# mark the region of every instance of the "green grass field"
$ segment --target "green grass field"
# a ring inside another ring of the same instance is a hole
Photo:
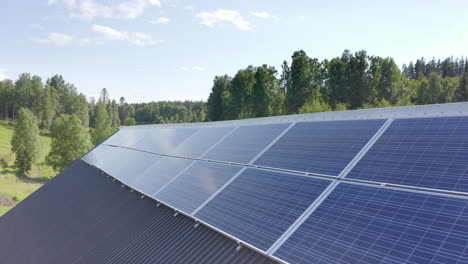
[[[32,169],[28,174],[28,176],[39,183],[30,183],[19,179],[16,174],[16,169],[14,165],[15,155],[12,153],[10,144],[14,129],[14,125],[8,123],[8,122],[1,120],[0,123],[0,194],[13,198],[17,203],[24,199],[41,186],[45,182],[53,177],[58,173],[45,163],[45,158],[50,150],[51,138],[43,133],[41,136],[41,150],[39,159],[36,165],[33,165]],[[12,208],[11,206],[0,206],[0,216],[2,215]]]

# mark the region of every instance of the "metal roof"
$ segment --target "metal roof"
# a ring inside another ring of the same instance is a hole
[[[80,160],[78,160],[10,211],[0,218],[0,254],[2,263],[187,263],[274,263],[274,261],[246,247],[239,247],[236,242],[202,225],[198,225],[191,219],[181,214],[176,214],[173,210],[146,197],[122,185],[106,174]]]

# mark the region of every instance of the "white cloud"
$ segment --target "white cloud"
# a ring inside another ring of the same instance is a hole
[[[32,23],[34,24],[30,24],[30,27],[33,29],[38,29],[39,30],[43,28],[41,24],[37,23]]]
[[[56,0],[48,0],[48,4],[51,5],[56,3],[58,1]]]
[[[8,75],[6,73],[8,70],[4,68],[0,68],[0,81],[1,81],[8,78]]]
[[[278,19],[277,17],[272,15],[267,12],[263,11],[261,12],[257,12],[251,11],[250,13],[255,16],[259,18],[266,19],[271,18]]]
[[[154,24],[168,24],[170,21],[170,19],[166,17],[161,17],[155,20],[150,20],[149,23]]]
[[[250,23],[243,18],[237,10],[231,10],[219,9],[213,12],[201,12],[196,14],[196,18],[202,19],[200,23],[204,25],[209,27],[213,27],[223,22],[229,22],[235,25],[239,30],[247,31],[252,29]]]
[[[178,68],[182,71],[189,71],[189,68],[185,66],[182,66]]]
[[[136,45],[141,46],[145,46],[156,45],[162,41],[156,39],[151,35],[144,33],[138,32],[134,32],[122,31],[105,26],[94,24],[92,26],[92,30],[103,38],[111,40],[117,40],[128,41]]]
[[[91,20],[94,18],[98,18],[133,19],[139,16],[143,13],[146,8],[153,6],[160,6],[161,4],[159,0],[131,0],[117,4],[113,5],[107,5],[100,3],[96,2],[96,0],[63,0],[63,1],[70,11],[70,16],[80,18],[80,19]],[[55,0],[51,1],[55,3]]]
[[[35,39],[36,42],[43,43],[51,44],[59,46],[63,46],[71,44],[75,39],[75,37],[74,36],[61,33],[53,32],[54,33],[49,33],[46,38],[43,38]]]
[[[200,71],[205,71],[205,68],[201,66],[195,66],[194,65],[193,70],[199,71],[202,72]]]

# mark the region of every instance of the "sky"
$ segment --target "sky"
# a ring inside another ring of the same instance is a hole
[[[79,91],[89,96],[97,97],[102,88],[107,88],[112,98],[117,99],[124,96],[128,102],[144,102],[164,100],[206,100],[210,92],[214,77],[223,74],[233,75],[240,69],[252,65],[270,64],[279,69],[283,60],[289,60],[293,52],[302,49],[310,56],[322,59],[340,56],[346,48],[353,52],[364,49],[368,54],[394,58],[399,66],[422,57],[443,59],[450,56],[468,56],[468,0],[424,1],[415,0],[369,1],[364,0],[332,1],[305,0],[301,1],[241,0],[234,1],[206,0],[193,1],[185,0],[3,0],[0,5],[0,79],[17,79],[18,75],[25,72],[40,76],[45,80],[56,74],[62,75],[66,81],[74,84]]]

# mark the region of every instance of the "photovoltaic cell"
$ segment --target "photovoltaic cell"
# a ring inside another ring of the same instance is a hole
[[[241,163],[247,164],[287,128],[291,124],[271,124],[267,125],[241,126],[232,133],[213,149],[202,157],[208,159],[226,161]]]
[[[439,118],[426,118],[404,119],[395,120],[385,132],[348,175],[347,178],[415,186],[456,191],[468,192],[468,117],[441,117]]]
[[[135,188],[148,194],[152,195],[166,185],[171,180],[193,162],[193,161],[185,159],[164,157],[157,162],[148,168],[143,172],[132,179],[128,184]]]
[[[226,135],[235,128],[233,127],[216,127],[212,128],[201,128],[189,138],[179,145],[174,151],[174,155],[185,157],[189,157],[198,158],[207,151]]]
[[[132,147],[144,137],[146,129],[130,127],[124,127],[126,128],[122,128],[107,139],[102,143],[104,144],[127,147]]]
[[[340,183],[337,187],[277,251],[274,255],[292,263],[449,263],[468,263],[468,199],[450,197],[405,191],[401,191],[346,183]]]
[[[218,228],[259,248],[266,251],[292,224],[327,187],[332,181],[281,173],[254,169],[247,169],[214,198],[201,209],[195,216]]]
[[[111,158],[114,153],[111,151],[115,149],[116,148],[100,144],[84,156],[81,158],[85,161],[89,164],[90,164],[98,168],[102,168],[112,164],[112,158]]]
[[[165,202],[187,213],[191,213],[230,179],[241,169],[240,167],[213,163],[205,162],[196,162],[187,170],[180,175],[160,192],[154,197]]]
[[[267,151],[253,164],[264,166],[336,176],[341,172],[354,157],[374,135],[386,120],[353,120],[351,121],[339,121],[305,122],[297,123]]]
[[[151,154],[139,151],[124,148],[107,146],[105,145],[101,145],[86,155],[83,159],[92,165],[104,171],[114,177],[126,183],[131,182],[132,180],[154,164],[157,163],[161,156]]]
[[[143,150],[157,153],[166,154],[174,154],[174,149],[198,130],[194,128],[158,128],[156,129],[149,129],[145,130],[144,137],[133,146],[131,147],[139,150]]]

